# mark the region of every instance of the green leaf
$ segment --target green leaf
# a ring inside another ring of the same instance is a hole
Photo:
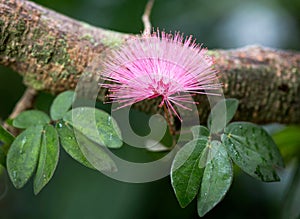
[[[58,135],[55,129],[52,125],[45,125],[44,130],[42,137],[41,148],[39,158],[36,175],[35,174],[34,181],[34,194],[38,194],[41,190],[49,181],[52,177],[56,168],[58,162],[59,154],[59,146]]]
[[[204,126],[198,125],[200,126],[193,126],[191,129],[193,136],[194,140],[195,139],[202,137],[208,137],[209,135],[209,130]]]
[[[284,166],[282,158],[276,145],[270,135],[261,127],[251,123],[241,122],[235,122],[237,123],[232,123],[227,127],[226,127],[222,136],[222,141],[224,145],[225,145],[230,156],[237,165],[244,171],[250,175],[254,177],[263,181],[278,181],[280,180],[275,170],[275,167],[282,167]]]
[[[60,144],[69,155],[74,159],[85,166],[91,168],[91,169],[95,169],[89,162],[82,153],[75,136],[73,128],[69,125],[66,125],[66,123],[62,121],[61,121],[56,124],[56,129],[59,135]]]
[[[73,91],[67,91],[58,95],[54,100],[51,106],[50,111],[51,118],[54,120],[58,120],[62,118],[65,115],[72,105],[75,96],[75,92]]]
[[[205,167],[215,156],[219,149],[220,143],[219,145],[219,141],[212,141],[208,140],[206,146],[201,153],[199,161],[199,168],[205,168]]]
[[[232,182],[233,177],[233,173],[232,164],[230,159],[224,147],[220,142],[216,141],[211,141],[212,146],[218,149],[214,156],[207,164],[204,171],[200,189],[198,197],[198,214],[202,217],[220,202],[226,194],[230,187]]]
[[[96,144],[87,138],[79,132],[75,130],[76,135],[78,143],[79,146],[82,152],[87,159],[97,170],[101,171],[116,172],[117,168],[114,162],[110,157],[101,147],[101,146]]]
[[[122,145],[121,134],[116,122],[109,114],[103,111],[94,108],[86,107],[80,107],[70,111],[65,115],[63,119],[71,124],[75,128],[88,138],[98,144],[111,148],[120,148]]]
[[[4,153],[2,148],[0,146],[0,167],[3,166],[5,167],[6,165],[6,154]]]
[[[5,129],[1,126],[0,127],[0,141],[4,143],[5,144],[9,144],[9,145],[13,142],[14,138],[12,134],[11,134]]]
[[[204,169],[199,168],[198,163],[199,165],[199,160],[201,153],[206,146],[207,142],[207,139],[201,138],[200,139],[194,140],[189,142],[180,149],[176,155],[173,161],[171,169],[171,182],[177,198],[181,207],[185,207],[194,199],[198,192],[200,185]]]
[[[44,125],[49,123],[50,121],[50,119],[48,115],[41,111],[35,110],[29,110],[21,113],[13,120],[13,126],[24,129],[32,126],[39,125]]]
[[[11,118],[7,118],[5,121],[5,123],[9,125],[9,126],[13,126],[13,119]]]
[[[283,157],[288,161],[288,160],[292,160],[295,156],[300,155],[300,134],[299,136],[300,130],[300,126],[291,125],[286,127],[281,131],[276,133],[272,136],[275,142],[278,146]]]
[[[0,127],[0,163],[1,165],[6,166],[6,157],[8,150],[14,139],[14,137],[6,130],[1,126]]]
[[[56,128],[60,136],[60,140],[61,144],[68,154],[76,160],[89,168],[96,169],[100,171],[116,171],[117,169],[116,165],[103,149],[98,145],[93,142],[87,138],[81,133],[70,126],[71,125],[64,122],[58,123]]]
[[[29,179],[33,173],[36,167],[38,159],[41,142],[41,137],[43,129],[43,125],[36,125],[38,126],[33,126],[27,129],[18,136],[12,144],[8,152],[7,157],[7,169],[11,180],[16,188],[20,188],[24,186]]]
[[[217,133],[224,129],[229,122],[231,121],[235,114],[238,107],[238,105],[239,101],[237,99],[229,98],[230,99],[225,99],[218,102],[213,108],[208,118],[208,123],[207,121],[208,127],[212,133]]]

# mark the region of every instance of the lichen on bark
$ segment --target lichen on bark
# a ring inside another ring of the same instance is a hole
[[[109,47],[114,47],[120,45],[128,36],[119,34],[117,32],[100,30],[82,22],[75,22],[68,18],[39,7],[30,2],[22,1],[7,1],[1,2],[0,23],[0,44],[0,63],[9,66],[17,71],[24,76],[24,83],[28,86],[38,90],[45,90],[53,93],[57,93],[67,89],[74,89],[78,79],[91,60],[100,53]]]

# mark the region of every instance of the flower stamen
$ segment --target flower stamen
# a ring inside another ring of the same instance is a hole
[[[222,86],[217,81],[218,77],[216,71],[212,68],[213,64],[213,59],[206,54],[206,49],[201,48],[201,45],[197,44],[191,36],[185,38],[178,32],[174,35],[163,32],[157,31],[152,34],[126,41],[119,49],[115,50],[108,56],[104,66],[104,70],[101,74],[102,78],[108,82],[100,85],[104,87],[108,88],[110,92],[109,97],[111,101],[120,103],[120,108],[128,106],[146,99],[152,99],[161,97],[162,99],[158,106],[163,108],[170,116],[175,115],[181,122],[182,119],[174,106],[187,110],[192,109],[184,104],[199,104],[194,102],[192,96],[201,94],[212,95],[218,95],[216,91]]]

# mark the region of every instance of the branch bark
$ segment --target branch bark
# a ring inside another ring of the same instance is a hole
[[[77,21],[25,0],[0,0],[0,64],[10,67],[22,75],[27,86],[37,90],[42,90],[57,93],[69,89],[74,89],[79,79],[82,74],[97,74],[92,71],[87,72],[87,68],[99,54],[103,57],[114,48],[119,46],[128,39],[135,36],[94,27],[82,22]],[[215,59],[215,68],[220,72],[221,80],[224,84],[224,96],[240,99],[240,105],[236,119],[262,123],[275,122],[300,124],[300,52],[275,50],[258,46],[251,46],[234,50],[214,50],[209,52]],[[196,96],[201,103],[198,108],[201,122],[207,117],[209,110],[205,96]],[[146,112],[157,112],[157,104],[153,104],[153,101],[146,101],[135,106]]]

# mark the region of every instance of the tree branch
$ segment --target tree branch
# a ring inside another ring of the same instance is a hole
[[[87,68],[100,53],[103,57],[114,48],[119,46],[128,39],[135,36],[97,28],[64,16],[28,1],[20,0],[0,0],[0,64],[8,66],[23,75],[25,84],[36,90],[43,90],[56,93],[69,89],[74,89],[79,79],[82,74],[96,74],[96,72],[85,72]],[[215,50],[209,52],[215,59],[215,67],[220,73],[221,79],[224,84],[224,93],[226,97],[232,97],[240,100],[240,105],[236,119],[252,121],[258,123],[276,122],[300,124],[300,52],[282,51],[256,46],[233,50]],[[205,96],[197,96],[200,102],[199,107],[199,114],[201,121],[206,118],[209,110]],[[153,100],[140,103],[135,106],[146,112],[156,112],[158,104],[153,104]]]
[[[23,95],[16,105],[13,111],[10,115],[9,118],[12,119],[16,118],[20,113],[24,111],[33,107],[33,105],[35,98],[37,94],[37,91],[31,88],[27,88]],[[19,132],[19,130],[5,123],[4,126],[8,131],[10,131],[15,137]]]
[[[16,105],[13,111],[10,115],[9,118],[12,119],[16,118],[20,113],[24,111],[33,107],[33,103],[35,98],[37,94],[36,90],[35,90],[31,88],[27,88],[23,95]]]

